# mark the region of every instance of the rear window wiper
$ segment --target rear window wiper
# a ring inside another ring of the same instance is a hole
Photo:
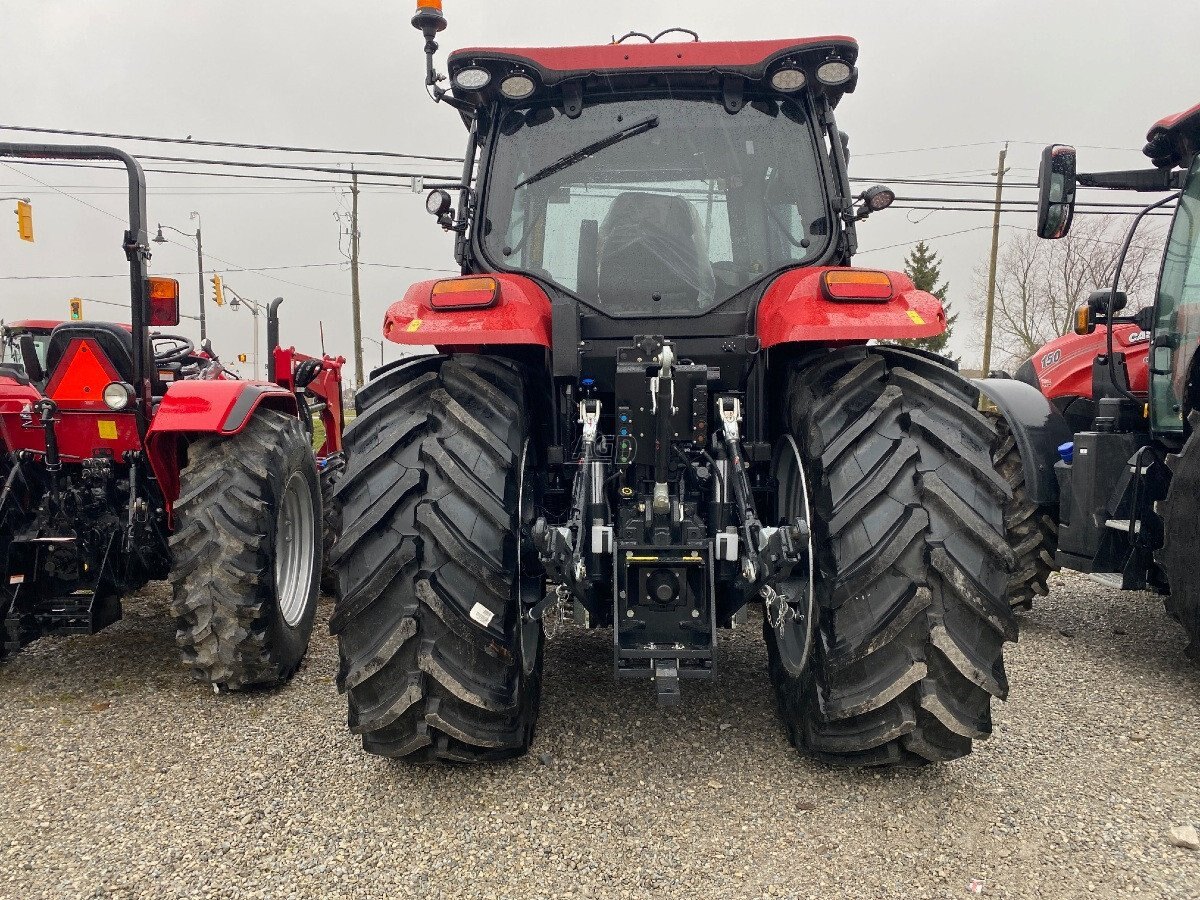
[[[514,190],[537,182],[588,158],[602,150],[659,126],[659,117],[655,115],[627,127],[564,156],[516,184]]]

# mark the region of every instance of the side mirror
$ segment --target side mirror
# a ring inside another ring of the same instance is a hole
[[[1050,145],[1043,150],[1039,172],[1037,234],[1043,239],[1060,239],[1068,233],[1072,222],[1076,193],[1076,152],[1073,147],[1065,145]]]
[[[174,279],[159,277],[150,277],[147,281],[150,308],[148,326],[153,327],[176,327],[180,321],[179,308],[179,282]]]

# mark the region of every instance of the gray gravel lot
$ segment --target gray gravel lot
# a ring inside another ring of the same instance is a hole
[[[828,769],[791,751],[773,713],[762,642],[754,624],[723,644],[718,682],[686,685],[683,705],[673,711],[655,708],[649,684],[613,682],[608,634],[567,630],[549,645],[540,733],[531,757],[492,768],[411,768],[364,756],[344,727],[344,704],[333,686],[337,648],[324,629],[330,606],[324,604],[309,661],[291,687],[274,694],[215,696],[179,669],[162,586],[127,604],[126,620],[100,636],[42,641],[0,667],[0,895],[7,897],[843,897],[970,897],[972,878],[992,897],[1200,897],[1200,853],[1170,846],[1170,827],[1200,823],[1200,672],[1182,657],[1182,635],[1154,596],[1114,592],[1073,575],[1056,579],[1053,596],[1024,618],[1021,643],[1010,653],[1011,699],[996,713],[996,735],[966,761],[915,772],[875,774]]]

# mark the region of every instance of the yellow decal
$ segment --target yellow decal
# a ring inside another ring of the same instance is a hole
[[[908,310],[907,315],[914,324],[919,325],[924,325],[925,323],[924,319],[920,316],[918,312],[914,310]]]
[[[410,321],[409,325],[408,325],[406,330],[410,333],[418,331],[421,327],[423,323],[422,319],[417,318]]]
[[[115,440],[119,437],[115,420],[101,420],[97,421],[98,432],[101,439],[110,440]]]

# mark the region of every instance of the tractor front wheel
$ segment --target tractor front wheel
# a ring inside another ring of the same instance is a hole
[[[282,684],[296,672],[305,656],[317,606],[321,565],[321,500],[315,461],[300,420],[274,410],[258,410],[240,433],[232,436],[204,435],[191,443],[175,510],[175,531],[171,538],[173,604],[183,662],[198,679],[231,690]]]
[[[335,496],[335,489],[344,474],[346,465],[344,454],[338,453],[325,460],[322,466],[320,475],[323,515],[323,552],[324,567],[321,579],[321,591],[327,595],[337,596],[337,575],[331,563],[334,543],[341,526],[341,510]]]
[[[905,352],[857,348],[833,352],[793,367],[787,387],[789,430],[801,452],[812,495],[816,601],[815,624],[804,617],[780,620],[815,631],[807,666],[797,673],[787,663],[786,638],[765,624],[772,680],[791,739],[799,749],[829,762],[852,765],[915,765],[960,758],[991,731],[990,700],[1005,697],[1008,687],[1002,659],[1002,643],[1016,639],[1016,624],[1005,593],[1014,555],[1006,541],[1004,518],[1010,487],[992,466],[996,429],[973,407],[977,395],[967,381],[943,366]]]
[[[1024,465],[1010,428],[1002,415],[991,415],[1000,440],[993,456],[995,468],[1009,484],[1013,495],[1005,506],[1005,525],[1016,560],[1008,585],[1007,594],[1010,605],[1017,610],[1031,610],[1035,596],[1045,596],[1049,593],[1048,578],[1057,568],[1054,556],[1058,540],[1057,523],[1051,515],[1030,500],[1024,472]]]

